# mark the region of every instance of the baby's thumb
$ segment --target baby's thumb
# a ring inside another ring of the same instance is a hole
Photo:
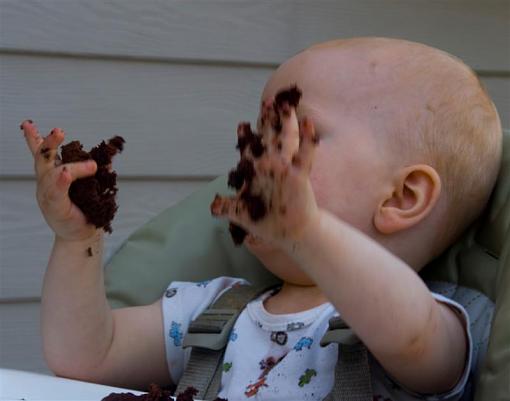
[[[88,161],[69,163],[65,164],[59,167],[58,177],[57,178],[56,185],[58,190],[67,194],[67,193],[72,182],[78,179],[83,178],[94,175],[97,170],[97,165],[95,161],[91,160],[86,160]]]

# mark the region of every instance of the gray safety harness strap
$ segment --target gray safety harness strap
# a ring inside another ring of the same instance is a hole
[[[338,360],[335,370],[335,379],[333,388],[330,394],[326,397],[324,401],[373,401],[373,395],[367,349],[343,320],[338,316],[330,319],[328,331],[326,332],[321,341],[321,346],[325,346],[331,343],[338,343],[339,347],[338,354]]]

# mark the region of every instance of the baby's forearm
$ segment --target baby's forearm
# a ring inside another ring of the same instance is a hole
[[[56,236],[44,280],[42,296],[41,325],[44,354],[49,367],[56,373],[63,376],[86,379],[87,373],[99,364],[108,350],[113,334],[113,324],[112,313],[106,299],[103,278],[102,260],[103,250],[103,234],[101,229],[92,238],[82,241],[67,241]]]
[[[427,288],[420,278],[408,265],[362,233],[325,211],[320,211],[317,217],[305,231],[303,239],[293,246],[292,254],[308,275],[314,280],[352,328],[375,355],[390,355],[399,356],[403,353],[419,351],[420,336],[425,333],[425,326],[430,323],[430,315],[434,312],[435,302]]]

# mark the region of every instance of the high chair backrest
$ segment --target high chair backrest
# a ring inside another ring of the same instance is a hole
[[[212,218],[208,207],[216,192],[227,193],[226,177],[220,177],[178,204],[164,211],[134,232],[108,262],[105,268],[105,282],[108,298],[112,307],[118,307],[147,304],[161,297],[170,281],[200,281],[223,275],[245,278],[257,287],[277,283],[277,279],[265,270],[257,260],[242,247],[234,247],[226,223]],[[476,395],[477,401],[510,400],[510,238],[508,231],[510,219],[510,132],[505,132],[503,161],[498,182],[486,214],[440,257],[424,269],[422,276],[426,279],[443,280],[479,290],[484,293],[496,303],[495,314],[489,347]]]

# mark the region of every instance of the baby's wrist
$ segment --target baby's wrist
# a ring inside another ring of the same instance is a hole
[[[319,209],[317,209],[311,213],[309,217],[301,227],[291,235],[283,239],[283,243],[282,245],[289,255],[297,255],[311,244],[311,239],[316,236],[320,228],[323,212]]]
[[[93,246],[96,247],[103,242],[104,232],[102,229],[96,229],[92,235],[88,236],[73,238],[68,237],[64,237],[56,233],[55,234],[55,244],[60,245],[64,245],[67,247],[73,247],[81,249],[85,247],[89,247]]]

